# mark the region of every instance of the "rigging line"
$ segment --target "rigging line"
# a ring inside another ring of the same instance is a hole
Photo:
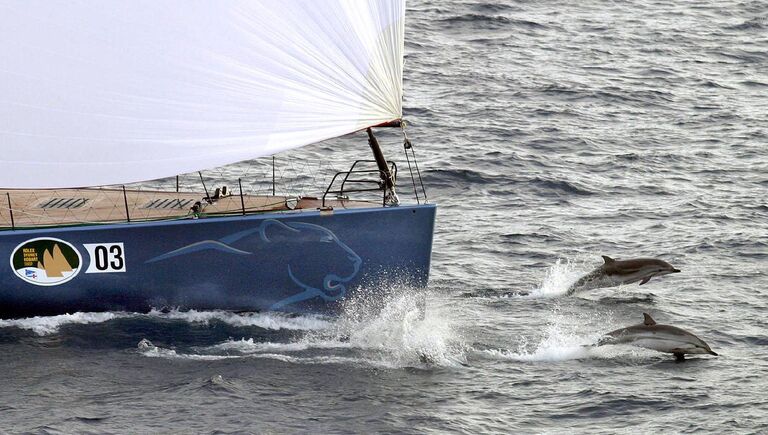
[[[205,197],[206,202],[211,203],[211,198],[208,192],[206,185],[205,185],[201,171],[198,171],[199,176],[202,184],[204,188],[204,193],[205,191],[206,199]]]
[[[415,180],[408,153],[408,149],[413,147],[409,140],[405,131],[404,127],[401,126],[402,131],[404,138],[404,142],[403,144],[404,148],[404,152],[406,157],[413,186],[415,196],[418,204],[420,204],[416,185]]]
[[[6,194],[8,202],[8,210],[10,215],[11,225],[12,230],[15,230],[15,223],[13,213],[13,209],[9,192],[6,192]]]
[[[125,209],[127,222],[131,222],[128,204],[127,195],[126,190],[124,185],[122,186],[122,190],[123,196]]]
[[[417,172],[417,173],[422,190],[422,192],[424,199],[424,204],[428,203],[428,200],[425,187],[423,181],[415,154],[415,151],[411,141],[409,140],[405,131],[405,126],[401,125],[405,139],[410,147],[411,152]],[[407,147],[406,149],[406,156],[407,154]],[[405,124],[405,122],[402,123]]]
[[[429,202],[428,201],[426,191],[424,185],[422,176],[421,176],[417,160],[415,154],[413,146],[411,148],[411,152],[413,156],[415,165],[420,183],[422,188],[422,195],[423,193],[425,203]]]
[[[241,178],[238,178],[239,192],[240,199],[242,210],[242,215],[246,215],[242,186],[242,182]],[[274,189],[274,177],[273,179],[273,191]],[[274,158],[273,156],[273,160],[274,162]]]

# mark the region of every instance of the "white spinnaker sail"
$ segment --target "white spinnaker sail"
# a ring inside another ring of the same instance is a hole
[[[0,2],[0,188],[55,188],[119,184],[171,176],[268,155],[349,133],[366,127],[401,118],[404,17],[404,0],[8,0]]]

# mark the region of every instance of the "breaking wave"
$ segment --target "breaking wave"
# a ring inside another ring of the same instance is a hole
[[[200,361],[211,361],[233,359],[251,358],[270,359],[288,363],[301,364],[354,364],[371,363],[361,358],[353,358],[337,356],[302,356],[290,355],[282,353],[258,352],[248,352],[245,354],[232,354],[228,355],[199,353],[195,352],[180,352],[174,349],[158,347],[143,339],[139,344],[139,353],[146,357]]]
[[[131,314],[120,312],[88,313],[82,313],[78,312],[73,314],[67,314],[52,316],[40,316],[28,318],[4,320],[0,320],[0,328],[13,327],[31,331],[38,335],[50,335],[58,332],[62,326],[72,324],[82,324],[103,323],[118,318],[129,316]]]
[[[311,330],[319,330],[327,328],[331,325],[330,319],[324,316],[314,315],[293,316],[286,314],[273,312],[261,313],[238,313],[218,310],[206,311],[190,310],[186,311],[176,310],[167,311],[153,310],[148,313],[108,312],[76,313],[51,316],[42,316],[18,319],[0,320],[0,328],[13,327],[31,331],[40,336],[55,334],[59,332],[61,327],[67,325],[81,325],[102,323],[117,319],[177,320],[195,324],[209,325],[217,321],[236,327],[256,327],[268,330],[294,330],[298,331]]]
[[[257,327],[269,330],[315,330],[328,328],[331,324],[330,318],[317,315],[305,315],[297,316],[274,312],[255,313],[238,313],[220,310],[206,311],[189,310],[185,311],[175,310],[166,312],[157,310],[153,310],[145,316],[152,318],[175,320],[181,320],[191,323],[209,324],[214,321],[222,322],[235,327]]]

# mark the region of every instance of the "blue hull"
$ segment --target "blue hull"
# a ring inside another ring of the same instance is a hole
[[[213,309],[258,311],[271,310],[295,312],[332,313],[338,311],[343,300],[354,297],[375,295],[393,283],[425,288],[428,279],[435,214],[434,204],[383,208],[336,210],[330,216],[311,211],[172,221],[133,223],[9,231],[0,232],[0,314],[3,318],[59,314],[78,311],[147,311],[152,308]]]

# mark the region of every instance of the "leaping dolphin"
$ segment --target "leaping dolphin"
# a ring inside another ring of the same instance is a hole
[[[706,343],[690,332],[673,326],[657,324],[649,314],[644,313],[644,323],[615,330],[608,333],[598,341],[597,346],[612,344],[628,344],[667,353],[671,353],[675,356],[677,361],[684,361],[684,354],[703,354],[718,355]]]
[[[681,272],[668,263],[658,259],[644,258],[625,260],[614,260],[613,258],[603,255],[604,264],[581,278],[569,287],[566,294],[570,296],[578,291],[587,290],[604,287],[611,287],[640,281],[640,285],[647,283],[652,277]]]

